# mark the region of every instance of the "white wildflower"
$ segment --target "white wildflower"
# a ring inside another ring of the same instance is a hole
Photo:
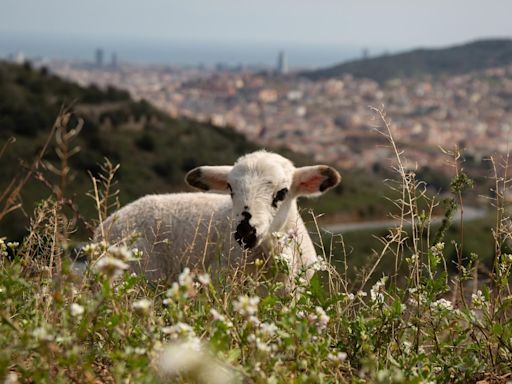
[[[326,328],[328,323],[330,319],[331,318],[327,315],[322,307],[317,306],[315,310],[318,317],[317,320],[317,328],[318,332],[322,331]]]
[[[181,322],[179,322],[172,326],[163,327],[162,332],[171,336],[171,339],[191,339],[195,337],[195,333],[192,327],[188,324]]]
[[[73,317],[79,317],[83,315],[84,311],[84,307],[79,304],[75,303],[72,303],[70,306],[70,312]]]
[[[348,355],[344,352],[338,352],[337,354],[329,353],[327,357],[330,361],[337,362],[342,362],[346,360],[347,356]]]
[[[410,258],[406,258],[407,263],[411,264],[415,264],[418,263],[419,259],[419,256],[417,254],[413,254]]]
[[[210,309],[210,313],[212,316],[214,321],[219,321],[224,323],[226,320],[225,316],[219,313],[216,309],[212,308]]]
[[[8,242],[7,245],[8,248],[13,249],[13,250],[18,248],[19,246],[19,242]]]
[[[258,327],[260,324],[261,323],[257,316],[252,315],[254,316],[249,316],[247,319],[247,323],[253,326],[254,327]]]
[[[485,305],[486,301],[485,297],[482,292],[481,290],[476,290],[478,291],[474,294],[472,294],[472,301],[473,305],[477,308],[479,308]]]
[[[359,291],[358,291],[356,295],[358,296],[356,297],[362,298],[367,296],[367,292],[361,290]]]
[[[180,342],[166,346],[163,351],[159,354],[156,365],[160,374],[165,377],[173,378],[179,376],[187,378],[186,382],[191,382],[203,384],[229,384],[238,382],[233,372],[228,368],[212,357],[210,353],[206,352],[201,348],[197,349],[197,345],[192,345],[188,342]]]
[[[250,297],[245,295],[243,296],[239,296],[237,300],[233,303],[233,307],[236,312],[245,317],[249,317],[255,315],[258,310],[258,304],[260,300],[259,296]]]
[[[203,285],[209,285],[211,281],[210,276],[206,273],[205,273],[197,276],[198,281]]]
[[[0,238],[0,256],[6,257],[8,255],[7,251],[7,247],[5,243],[3,238]]]
[[[136,312],[142,315],[148,314],[150,310],[153,303],[149,300],[144,298],[136,301],[132,303],[132,309]]]
[[[449,311],[453,310],[453,306],[451,302],[443,298],[431,303],[431,309],[434,310],[442,311],[443,310],[449,310]]]
[[[370,291],[371,300],[374,302],[379,303],[383,303],[384,301],[385,284],[387,280],[387,276],[382,277],[377,283],[374,284]]]
[[[34,329],[32,333],[32,335],[36,340],[41,341],[51,341],[54,339],[53,335],[52,335],[48,332],[46,328],[42,327],[37,327],[39,328]]]
[[[319,256],[318,257],[318,261],[317,261],[311,265],[314,271],[325,271],[329,270],[329,263],[325,260]]]
[[[124,245],[118,246],[113,245],[115,246],[110,246],[107,251],[107,253],[111,255],[111,256],[120,260],[127,261],[132,260],[133,258],[133,254],[131,250]]]
[[[432,253],[436,256],[438,256],[442,255],[445,246],[444,242],[440,242],[431,247],[431,249]]]
[[[120,260],[110,256],[103,256],[98,260],[94,266],[94,270],[109,277],[110,278],[114,278],[120,275],[123,271],[128,269],[129,265]]]
[[[269,338],[275,335],[278,330],[278,328],[274,323],[270,323],[264,322],[260,324],[260,328],[259,329],[261,334],[264,336]]]
[[[92,255],[99,249],[99,245],[96,243],[88,243],[82,247],[82,251],[87,254]]]
[[[179,298],[180,288],[179,284],[177,282],[173,282],[170,289],[167,290],[166,295],[169,298]]]
[[[13,371],[10,371],[6,376],[4,380],[4,384],[18,384],[19,382],[17,373]]]

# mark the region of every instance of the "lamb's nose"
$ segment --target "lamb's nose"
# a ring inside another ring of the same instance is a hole
[[[253,248],[256,244],[257,240],[256,235],[256,229],[249,224],[249,220],[251,219],[252,215],[248,212],[245,211],[241,213],[244,218],[239,224],[236,229],[235,236],[236,241],[245,249],[249,249]]]

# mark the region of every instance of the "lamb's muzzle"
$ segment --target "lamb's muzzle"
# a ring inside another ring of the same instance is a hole
[[[252,226],[249,222],[252,216],[249,212],[244,211],[241,215],[245,218],[238,225],[236,229],[235,235],[235,239],[242,248],[246,249],[250,249],[254,248],[257,243],[256,229]]]

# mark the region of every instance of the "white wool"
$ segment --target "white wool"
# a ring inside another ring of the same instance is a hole
[[[185,267],[214,271],[219,267],[230,265],[246,265],[257,258],[265,260],[276,246],[275,232],[294,233],[296,241],[278,245],[281,254],[288,260],[291,273],[289,282],[293,281],[293,277],[302,270],[309,268],[306,277],[311,277],[314,265],[318,260],[313,244],[297,208],[297,196],[314,193],[303,191],[301,171],[306,169],[309,176],[313,167],[295,168],[288,159],[270,152],[259,151],[241,157],[233,166],[213,167],[200,167],[187,175],[187,181],[197,188],[208,189],[216,193],[204,192],[149,195],[136,200],[111,215],[95,233],[95,238],[100,241],[103,232],[107,241],[112,244],[121,242],[136,233],[136,241],[131,245],[143,251],[142,261],[132,267],[138,272],[142,272],[150,279],[165,279],[174,280]],[[235,241],[234,233],[243,216],[243,211],[251,213],[250,225],[254,227],[257,234],[257,243],[253,249],[245,250]],[[327,189],[339,183],[339,173],[326,166],[317,166],[315,183],[328,178],[333,182]],[[284,200],[272,205],[277,192],[285,187],[289,191]],[[228,183],[232,189],[233,197],[229,195]],[[331,173],[326,176],[327,167]]]

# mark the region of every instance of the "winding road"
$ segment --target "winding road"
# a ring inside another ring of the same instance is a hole
[[[328,224],[320,227],[323,229],[334,234],[337,234],[355,231],[375,229],[392,228],[397,226],[401,223],[393,218],[389,220],[359,222],[352,222]],[[477,220],[486,216],[487,210],[482,208],[470,207],[464,207],[464,215],[463,220],[466,222]],[[433,225],[441,223],[444,217],[442,216],[437,216],[432,218],[431,223]],[[454,223],[459,221],[461,210],[457,209],[454,214],[452,219]],[[404,223],[405,226],[409,226],[412,224],[407,219]]]

